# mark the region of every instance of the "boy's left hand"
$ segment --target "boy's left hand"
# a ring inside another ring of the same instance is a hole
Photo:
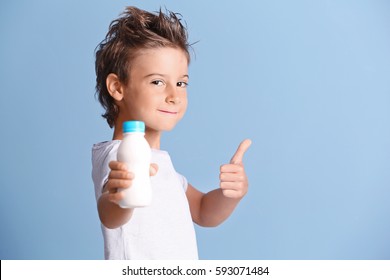
[[[247,193],[248,189],[248,181],[243,164],[243,158],[244,154],[251,144],[251,140],[247,139],[242,141],[233,157],[232,158],[229,164],[222,165],[220,168],[220,187],[224,196],[230,198],[235,198],[239,199],[243,197]]]

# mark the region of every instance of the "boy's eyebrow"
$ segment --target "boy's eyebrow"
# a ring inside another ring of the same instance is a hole
[[[169,76],[164,74],[158,73],[152,73],[147,75],[143,78],[147,78],[153,76],[160,76],[165,77]],[[182,77],[182,78],[186,78],[189,79],[189,75],[188,74],[184,74]]]

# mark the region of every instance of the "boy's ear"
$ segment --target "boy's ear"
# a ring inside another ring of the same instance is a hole
[[[118,77],[116,74],[110,73],[107,77],[106,82],[106,86],[109,93],[116,101],[121,101],[123,98],[123,90],[121,82],[120,82]]]

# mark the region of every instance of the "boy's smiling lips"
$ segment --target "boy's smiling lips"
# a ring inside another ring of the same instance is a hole
[[[163,113],[168,114],[174,115],[178,113],[179,112],[165,110],[159,109],[158,110],[158,111]]]

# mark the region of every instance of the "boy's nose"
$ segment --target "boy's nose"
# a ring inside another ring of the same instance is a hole
[[[179,96],[176,90],[176,88],[172,87],[174,88],[168,88],[167,96],[166,98],[166,102],[170,104],[180,104],[181,101]]]
[[[178,95],[168,95],[166,98],[166,102],[170,104],[180,104],[181,102],[181,101]]]

